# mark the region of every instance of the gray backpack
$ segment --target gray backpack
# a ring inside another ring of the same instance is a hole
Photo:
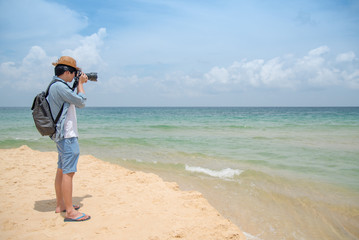
[[[49,85],[45,93],[44,91],[40,93],[35,97],[31,108],[34,122],[37,129],[42,136],[49,136],[51,137],[56,131],[56,125],[61,115],[63,110],[64,104],[62,106],[60,111],[57,116],[55,120],[53,119],[50,107],[48,102],[47,99],[46,99],[49,93],[49,90],[52,84],[56,82],[61,82],[68,86],[69,87],[67,84],[61,81],[57,80],[53,80]]]

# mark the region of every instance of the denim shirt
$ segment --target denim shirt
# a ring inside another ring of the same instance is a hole
[[[60,111],[63,104],[64,104],[63,110],[58,122],[56,126],[56,132],[50,138],[56,142],[64,139],[64,125],[68,110],[70,104],[74,104],[78,108],[83,108],[87,99],[84,93],[77,93],[73,91],[68,87],[66,82],[60,78],[54,75],[53,80],[59,80],[64,83],[56,82],[52,84],[49,90],[49,94],[47,98],[50,106],[53,118],[55,119]]]

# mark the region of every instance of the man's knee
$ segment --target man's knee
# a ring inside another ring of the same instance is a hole
[[[74,176],[75,172],[70,172],[72,173],[64,173],[63,175],[67,176],[72,178]]]

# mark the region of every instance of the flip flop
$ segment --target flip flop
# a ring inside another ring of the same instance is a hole
[[[87,215],[83,213],[82,214],[80,217],[74,218],[66,218],[65,217],[64,222],[77,222],[86,221],[90,219],[92,217],[88,216],[88,218],[82,219],[83,218]]]

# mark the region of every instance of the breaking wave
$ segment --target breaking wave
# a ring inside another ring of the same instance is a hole
[[[235,176],[239,176],[243,171],[241,170],[228,168],[224,169],[218,171],[200,167],[186,165],[184,170],[195,173],[200,173],[214,177],[220,178],[226,180],[230,180],[234,178]]]

